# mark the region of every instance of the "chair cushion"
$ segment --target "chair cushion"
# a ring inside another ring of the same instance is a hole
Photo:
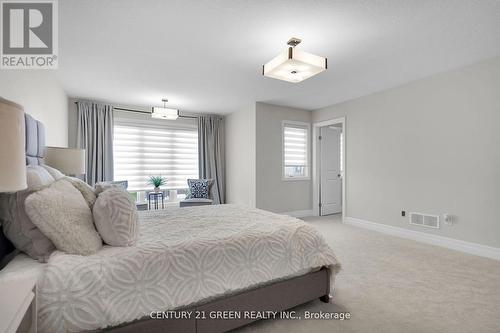
[[[188,199],[180,201],[179,206],[182,207],[188,207],[199,206],[212,205],[213,201],[214,200],[202,198],[190,198],[192,199]]]
[[[71,254],[88,255],[95,253],[102,248],[102,241],[93,224],[92,213],[87,203],[80,192],[66,179],[60,179],[49,186],[43,189],[31,194],[26,198],[25,203],[26,212],[31,220],[55,245],[60,250]]]
[[[93,208],[93,214],[96,227],[105,243],[114,246],[128,246],[132,245],[136,242],[138,234],[138,217],[136,205],[131,196],[125,189],[116,188],[110,188],[99,194]]]
[[[188,199],[182,200],[182,202],[193,203],[212,203],[213,201],[214,200],[203,198],[190,198],[192,199]]]

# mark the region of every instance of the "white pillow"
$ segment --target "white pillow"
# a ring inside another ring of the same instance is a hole
[[[90,208],[92,209],[97,197],[94,191],[93,187],[92,187],[82,180],[78,178],[72,177],[66,177],[67,180],[71,182],[74,187],[78,190],[79,190],[82,195]]]
[[[37,166],[31,165],[27,167],[27,186],[29,190],[39,189],[42,187],[52,184],[55,180],[47,170],[41,166],[35,165]]]
[[[41,166],[56,180],[58,180],[65,177],[65,176],[63,173],[56,169],[44,164],[44,165]]]
[[[34,193],[28,196],[25,201],[25,206],[26,212],[33,223],[53,242],[57,249],[71,254],[90,255],[102,248],[102,241],[93,224],[91,211],[81,193],[66,179],[62,179],[55,182],[48,187]]]
[[[116,182],[99,182],[94,185],[95,190],[95,194],[98,195],[103,192],[109,189],[115,188],[119,189],[126,190],[126,188],[122,183]]]
[[[94,222],[99,233],[105,243],[114,246],[129,246],[134,244],[137,238],[138,232],[138,218],[136,206],[130,195],[126,190],[118,188],[110,188],[99,194],[97,199],[93,207]]]

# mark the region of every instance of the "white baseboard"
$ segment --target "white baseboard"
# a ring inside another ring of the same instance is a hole
[[[500,248],[493,247],[465,241],[450,238],[426,233],[382,224],[364,220],[351,217],[347,217],[343,220],[345,224],[356,226],[395,236],[409,239],[430,244],[447,248],[471,254],[498,260],[500,260]]]
[[[281,213],[280,214],[284,215],[288,215],[293,217],[300,218],[305,217],[314,216],[314,214],[313,210],[302,210],[298,211],[294,211]]]

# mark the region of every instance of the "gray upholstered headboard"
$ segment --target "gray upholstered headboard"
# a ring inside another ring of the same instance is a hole
[[[26,165],[38,165],[43,164],[43,159],[45,147],[45,129],[43,124],[27,114],[25,114],[26,156]],[[0,224],[0,270],[13,258],[13,256],[17,253],[12,243],[6,238]]]
[[[35,120],[31,115],[25,114],[26,154],[26,165],[38,165],[43,164],[43,160],[45,148],[45,128],[43,124],[39,121]]]

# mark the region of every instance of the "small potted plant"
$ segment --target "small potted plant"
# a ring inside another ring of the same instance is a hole
[[[160,186],[166,185],[167,181],[167,180],[165,177],[161,176],[150,176],[148,181],[148,185],[149,184],[154,186],[154,190],[156,193],[160,192]]]

